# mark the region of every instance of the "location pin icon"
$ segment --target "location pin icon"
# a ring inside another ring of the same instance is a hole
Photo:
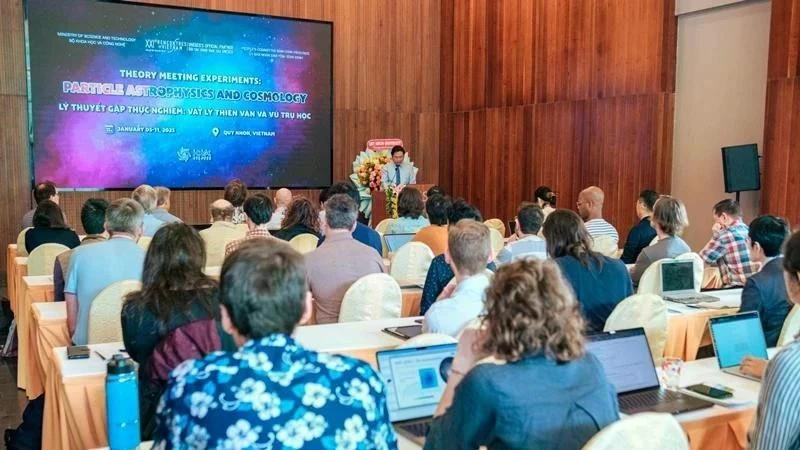
[[[215,127],[211,130],[213,136],[216,137],[218,136],[220,131],[219,128]]]

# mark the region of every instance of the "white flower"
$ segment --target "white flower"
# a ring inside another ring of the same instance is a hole
[[[289,420],[276,434],[276,438],[285,446],[291,448],[301,448],[307,439],[307,436],[310,434],[307,426],[303,420]]]
[[[303,405],[316,408],[320,408],[324,406],[330,393],[330,389],[318,383],[309,383],[305,385],[305,392],[302,399]]]
[[[344,372],[350,369],[352,366],[345,362],[345,360],[337,356],[330,355],[326,354],[319,354],[318,361],[323,363],[326,367],[328,369],[332,371]]]
[[[365,439],[367,435],[363,422],[360,416],[355,415],[350,418],[346,419],[344,425],[344,430],[340,429],[336,431],[335,440],[337,449],[356,449],[359,443]]]
[[[246,378],[241,384],[236,394],[237,399],[243,402],[251,403],[262,394],[266,392],[266,386],[264,382],[255,380],[251,378]]]
[[[258,435],[262,427],[251,427],[250,423],[243,419],[239,419],[236,423],[228,427],[226,433],[229,440],[235,446],[232,448],[248,448],[258,440]]]
[[[204,392],[195,392],[191,394],[189,401],[190,403],[190,414],[195,417],[201,419],[205,417],[215,398]]]
[[[281,401],[278,396],[265,392],[252,399],[252,405],[254,410],[257,411],[260,419],[265,421],[279,416],[281,413],[280,407]]]
[[[307,424],[311,437],[315,439],[321,437],[327,427],[327,423],[325,419],[322,415],[315,414],[310,412],[306,412],[303,417]]]
[[[373,376],[369,376],[368,381],[373,390],[380,394],[383,390],[383,385],[381,381],[378,377]]]
[[[371,398],[370,393],[370,388],[368,384],[357,378],[351,379],[351,381],[347,389],[348,394],[355,399],[363,402]]]
[[[190,448],[197,449],[203,449],[207,448],[210,436],[207,430],[203,427],[195,424],[196,425],[192,425],[191,430],[189,434],[186,438],[186,443]]]
[[[268,372],[273,369],[273,364],[269,357],[267,353],[263,352],[255,352],[249,353],[243,356],[243,360],[254,370],[258,370]]]

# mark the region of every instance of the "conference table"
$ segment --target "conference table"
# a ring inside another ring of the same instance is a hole
[[[742,288],[738,288],[703,292],[703,293],[719,298],[719,302],[711,303],[715,308],[698,308],[671,302],[666,302],[668,317],[667,341],[664,352],[664,356],[677,357],[687,361],[695,360],[700,347],[711,343],[707,330],[707,325],[710,318],[733,314],[737,312],[741,304]]]

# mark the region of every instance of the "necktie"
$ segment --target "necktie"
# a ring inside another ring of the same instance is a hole
[[[395,168],[395,183],[396,185],[400,185],[401,184],[400,179],[400,168],[401,167],[397,166]]]

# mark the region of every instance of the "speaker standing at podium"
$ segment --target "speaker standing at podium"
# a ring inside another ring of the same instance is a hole
[[[386,164],[382,169],[382,183],[384,187],[392,185],[403,185],[416,184],[416,174],[417,170],[409,163],[405,161],[406,151],[402,146],[396,145],[391,150],[392,163]]]

